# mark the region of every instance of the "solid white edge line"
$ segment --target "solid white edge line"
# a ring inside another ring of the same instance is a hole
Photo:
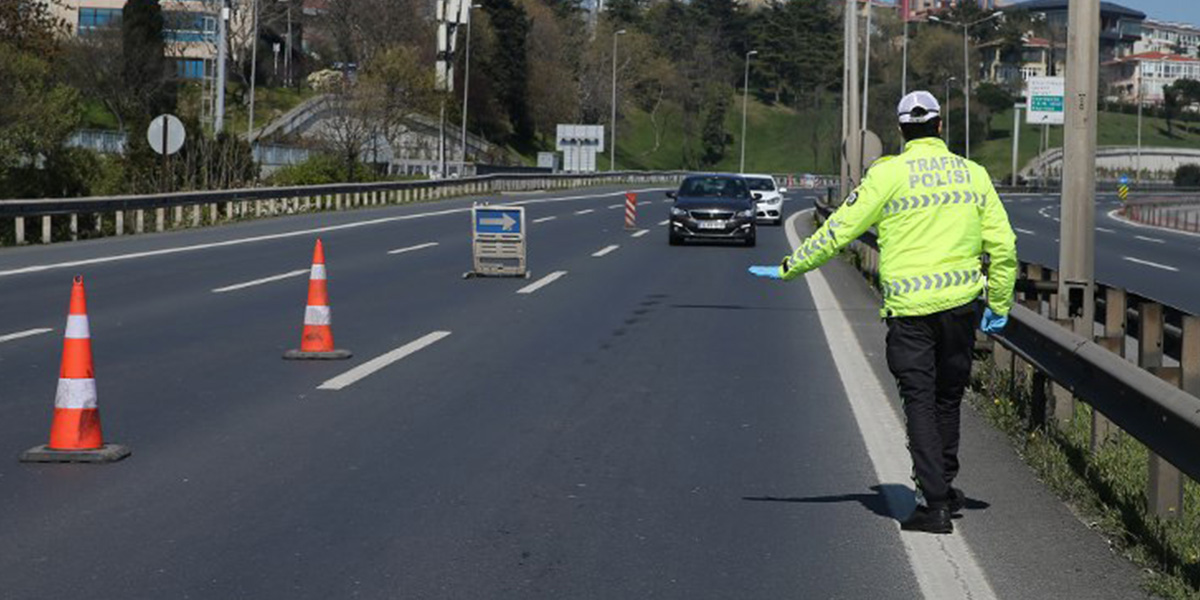
[[[1178,272],[1181,270],[1175,267],[1158,263],[1155,262],[1128,256],[1122,256],[1123,260],[1134,263],[1172,272]]]
[[[632,238],[638,238],[643,236],[649,233],[649,230],[642,229],[632,234],[631,235]]]
[[[618,249],[620,245],[610,245],[592,254],[592,256],[597,258],[602,257]]]
[[[472,207],[463,207],[429,212],[378,218],[335,225],[297,230],[274,234],[267,234],[208,243],[183,246],[55,263],[35,265],[0,271],[0,277],[4,277],[52,270],[182,253],[282,239],[403,221],[471,212]],[[564,202],[586,199],[601,198],[623,195],[624,191],[605,193],[562,197],[533,199],[501,204],[495,206],[518,206]],[[658,191],[667,188],[648,188],[639,190],[631,190],[635,193]]]
[[[48,333],[54,330],[51,328],[36,328],[3,335],[0,335],[0,343],[12,341],[24,338]]]
[[[595,212],[594,211],[594,209],[582,209],[584,210],[575,211],[574,215],[583,215],[591,213]]]
[[[569,272],[566,271],[555,271],[528,285],[518,290],[516,293],[521,294],[531,294],[544,287],[550,284],[564,276]]]
[[[861,346],[827,280],[818,269],[806,274],[805,278],[848,401],[879,482],[887,492],[887,500],[894,517],[901,507],[911,506],[911,461],[907,453],[905,428],[891,408],[883,386],[866,358],[867,354]],[[974,600],[994,600],[996,596],[962,534],[938,535],[903,531],[896,527],[922,594],[926,599],[955,598],[970,598]],[[794,215],[787,220],[786,234],[793,251],[803,242],[795,231],[795,221],[813,210],[809,208]]]
[[[408,247],[401,248],[388,251],[387,254],[394,255],[406,253],[419,250],[438,246],[440,242],[428,242]]]
[[[1120,223],[1128,227],[1149,230],[1178,235],[1200,238],[1200,233],[1186,231],[1135,222],[1124,217],[1119,214],[1121,209],[1117,208],[1106,213],[1108,218],[1113,221]]]
[[[535,224],[540,223],[551,221],[556,219],[556,216],[548,216],[532,220],[531,222]]]
[[[225,293],[276,281],[291,278],[310,273],[310,269],[302,269],[285,273],[262,278],[246,282],[213,289],[211,291],[214,293]]]
[[[1144,236],[1138,235],[1134,235],[1135,239],[1148,242],[1160,244],[1164,244],[1166,241],[1158,238],[1152,238]]]
[[[348,371],[321,384],[318,389],[335,391],[343,389],[402,359],[423,349],[450,335],[451,331],[435,331],[420,338],[353,368]]]

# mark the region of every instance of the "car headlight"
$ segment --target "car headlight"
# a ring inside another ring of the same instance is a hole
[[[746,209],[748,210],[741,211],[737,213],[737,217],[747,218],[751,218],[755,216],[755,209]]]
[[[688,214],[686,210],[672,206],[670,212],[672,216],[684,217]]]

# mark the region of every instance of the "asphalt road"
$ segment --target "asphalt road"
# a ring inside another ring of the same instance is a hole
[[[1200,314],[1200,236],[1168,229],[1145,226],[1124,221],[1109,214],[1120,206],[1114,195],[1100,195],[1096,215],[1096,277],[1100,282],[1118,286],[1194,314]],[[1047,195],[1019,196],[1006,196],[1006,206],[1018,237],[1018,252],[1022,260],[1053,266],[1058,264],[1060,216],[1060,197]]]
[[[782,228],[763,228],[756,249],[721,246],[667,247],[662,194],[644,193],[643,235],[622,230],[621,189],[493,198],[527,202],[533,279],[461,279],[469,264],[468,200],[266,220],[226,227],[4,251],[0,262],[0,438],[12,458],[0,464],[0,598],[912,598],[921,595],[910,557],[872,465],[806,282],[775,284],[746,277],[746,265],[772,263],[789,250]],[[967,414],[962,484],[974,500],[958,528],[999,598],[1138,598],[1138,573],[1035,482],[1001,436]],[[14,455],[47,439],[71,276],[86,276],[101,411],[107,440],[131,445],[134,456],[114,465],[18,465]],[[336,344],[356,353],[350,361],[299,363],[279,358],[299,343],[307,278],[298,275],[218,293],[213,291],[306,269],[318,234],[326,245]],[[872,370],[885,379],[876,297],[840,262],[826,271]],[[332,378],[438,331],[437,341],[336,391],[317,388]],[[529,294],[518,291],[557,271],[567,273]],[[7,338],[40,327],[50,332]]]

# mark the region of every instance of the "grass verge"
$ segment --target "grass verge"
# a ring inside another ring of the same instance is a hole
[[[1000,371],[990,362],[977,362],[972,390],[968,395],[969,403],[991,423],[1009,436],[1018,454],[1047,486],[1069,505],[1089,527],[1100,531],[1116,549],[1144,570],[1143,585],[1148,592],[1173,600],[1200,600],[1200,485],[1192,481],[1186,483],[1183,514],[1177,519],[1158,519],[1148,512],[1145,504],[1148,452],[1145,446],[1128,434],[1118,433],[1110,437],[1092,453],[1091,446],[1092,408],[1076,402],[1072,421],[1064,426],[1030,431],[1026,426],[1032,389],[1028,378],[1019,375],[1014,386],[1006,371]]]

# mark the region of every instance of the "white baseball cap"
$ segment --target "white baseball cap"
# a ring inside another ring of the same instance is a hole
[[[917,91],[908,94],[901,99],[897,109],[900,124],[919,123],[924,123],[940,116],[940,106],[936,98],[930,93],[926,91]]]

